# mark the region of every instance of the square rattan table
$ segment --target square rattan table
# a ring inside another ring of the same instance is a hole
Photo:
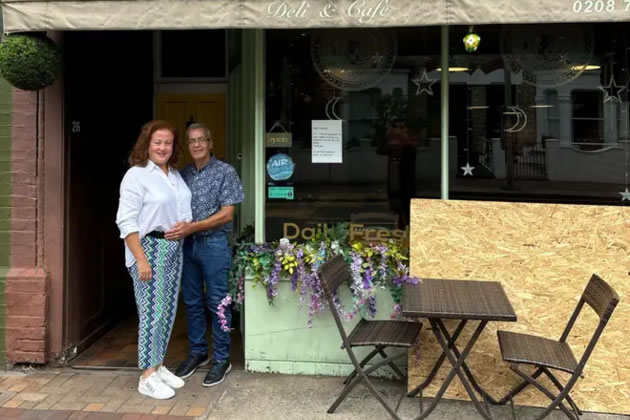
[[[422,399],[422,390],[431,383],[446,357],[453,366],[431,404],[424,410],[421,402],[421,412],[416,419],[424,419],[435,409],[456,374],[459,377],[479,413],[486,419],[492,419],[487,402],[496,403],[478,384],[465,362],[472,348],[489,321],[504,321],[515,322],[517,318],[512,306],[500,283],[491,281],[434,279],[422,279],[418,285],[406,284],[403,289],[402,304],[402,312],[405,317],[428,318],[434,334],[443,351],[426,380],[410,393],[409,397],[420,393]],[[457,347],[456,342],[468,321],[479,321],[479,324],[461,352]],[[453,333],[449,333],[442,319],[456,319],[460,321]],[[480,394],[485,405],[482,405],[472,388]]]

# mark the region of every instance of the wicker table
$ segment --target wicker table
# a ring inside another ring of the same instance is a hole
[[[402,301],[403,315],[407,317],[427,318],[431,324],[432,330],[443,352],[425,381],[409,393],[409,397],[420,393],[422,399],[422,391],[433,379],[446,357],[453,366],[431,404],[424,410],[421,402],[421,412],[417,420],[426,418],[436,407],[455,375],[459,377],[479,413],[486,419],[491,419],[487,402],[496,403],[478,384],[465,362],[466,358],[485,327],[489,321],[516,321],[517,317],[501,285],[497,282],[466,280],[424,279],[417,285],[406,284],[404,288]],[[468,321],[480,321],[470,339],[460,353],[455,343]],[[459,324],[451,335],[444,325],[443,319],[460,319]],[[483,406],[475,394],[473,387],[480,394],[485,404]]]

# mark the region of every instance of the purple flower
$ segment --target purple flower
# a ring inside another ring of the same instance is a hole
[[[267,297],[270,302],[272,302],[274,298],[278,295],[278,290],[277,286],[279,278],[279,275],[282,269],[282,265],[280,259],[282,253],[275,253],[274,263],[272,269],[267,282]]]
[[[392,312],[390,316],[391,319],[399,319],[402,313],[402,306],[399,304],[394,304],[392,308]]]

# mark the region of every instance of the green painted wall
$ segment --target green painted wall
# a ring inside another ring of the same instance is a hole
[[[9,266],[10,239],[11,217],[11,146],[12,96],[12,88],[5,80],[0,78],[0,367],[6,366],[5,323],[5,315],[6,311],[5,296],[5,281]]]
[[[254,288],[252,278],[245,278],[245,362],[247,371],[286,374],[343,376],[349,374],[353,368],[346,352],[340,348],[342,340],[333,318],[329,310],[325,310],[314,317],[312,327],[308,328],[308,301],[301,305],[299,296],[291,290],[290,282],[285,280],[279,281],[279,292],[272,307],[268,304],[264,288],[260,286]],[[380,289],[376,292],[377,302],[377,310],[376,319],[389,319],[394,302],[388,290]],[[345,307],[350,308],[353,303],[349,289],[341,286],[339,295]],[[373,348],[354,349],[360,360]],[[348,334],[359,320],[345,321],[345,329]],[[384,368],[375,373],[385,376],[391,376],[390,368]],[[402,357],[396,364],[407,365],[407,357]],[[392,355],[401,350],[390,349],[386,352]]]

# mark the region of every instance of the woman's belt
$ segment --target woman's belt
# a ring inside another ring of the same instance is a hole
[[[165,237],[165,233],[161,231],[152,231],[146,234],[148,235],[145,236],[148,236],[160,239],[164,239]]]

